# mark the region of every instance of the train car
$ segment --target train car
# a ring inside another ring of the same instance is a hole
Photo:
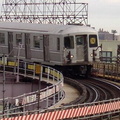
[[[9,56],[10,57],[19,57],[19,59],[32,60],[36,62],[40,62],[42,64],[53,66],[63,71],[63,73],[67,74],[71,74],[74,72],[79,74],[88,73],[89,69],[91,68],[91,64],[90,64],[95,58],[99,58],[99,49],[97,49],[99,45],[99,43],[98,34],[96,30],[92,28],[87,26],[73,25],[64,25],[44,24],[27,23],[7,22],[0,22],[0,55],[2,56],[3,53]]]

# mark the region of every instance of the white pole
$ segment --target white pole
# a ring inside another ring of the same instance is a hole
[[[19,63],[20,51],[21,47],[22,49],[22,44],[19,43],[18,50],[18,54],[17,67],[17,78],[16,82],[19,82]]]

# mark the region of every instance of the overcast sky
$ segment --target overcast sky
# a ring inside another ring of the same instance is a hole
[[[106,31],[112,32],[110,31],[112,30],[117,30],[118,34],[120,34],[120,0],[80,0],[86,2],[90,5],[88,5],[89,9],[89,24],[90,24],[96,28],[98,30],[100,29],[98,28],[102,28]]]
[[[89,17],[88,21],[89,19],[89,24],[92,24],[90,25],[94,27],[98,30],[100,29],[98,28],[102,28],[106,31],[112,32],[110,31],[112,30],[117,30],[117,33],[120,34],[120,0],[78,0],[79,2],[88,3],[89,11]],[[1,4],[3,0],[0,0],[0,4]]]

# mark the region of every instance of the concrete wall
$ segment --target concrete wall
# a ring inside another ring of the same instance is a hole
[[[112,57],[117,56],[117,48],[119,44],[120,46],[120,41],[106,40],[100,40],[100,44],[102,44],[102,47],[103,51],[112,51]]]

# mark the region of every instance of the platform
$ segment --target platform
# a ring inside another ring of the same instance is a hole
[[[64,104],[68,104],[78,98],[80,95],[79,91],[73,87],[65,83],[63,89],[65,93],[65,98],[59,102],[55,105],[49,108],[55,108],[63,106]]]

